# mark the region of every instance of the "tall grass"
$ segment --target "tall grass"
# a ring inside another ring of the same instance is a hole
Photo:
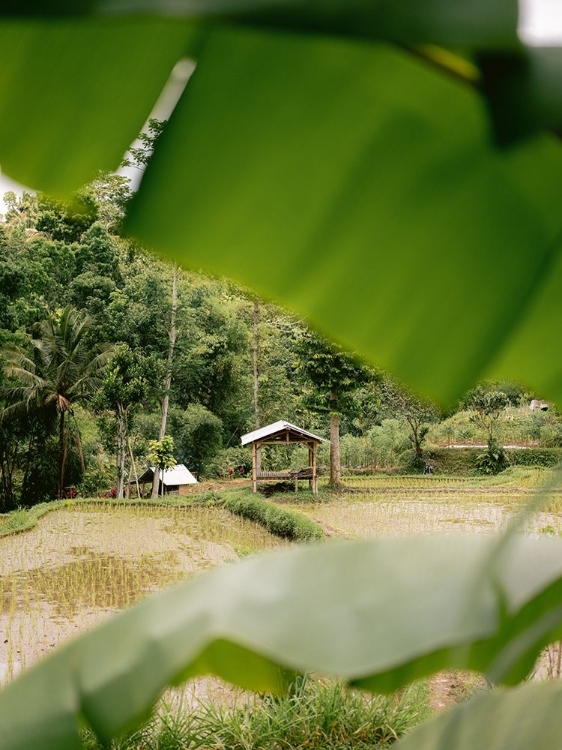
[[[286,697],[261,696],[247,700],[242,706],[226,707],[206,702],[193,709],[164,706],[147,725],[112,745],[112,750],[161,750],[207,748],[214,750],[280,750],[284,748],[295,750],[368,750],[387,747],[429,715],[427,686],[423,683],[414,685],[394,696],[371,696],[350,690],[338,682],[301,677],[292,692]],[[85,733],[83,750],[102,750],[92,733]]]

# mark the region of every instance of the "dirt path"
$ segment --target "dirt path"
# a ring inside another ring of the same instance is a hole
[[[457,670],[447,670],[430,677],[429,698],[430,707],[437,713],[464,702],[470,698],[476,693],[486,689],[486,683],[483,677],[474,673]]]

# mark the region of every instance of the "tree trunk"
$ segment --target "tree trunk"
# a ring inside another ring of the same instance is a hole
[[[64,479],[66,459],[65,421],[65,411],[61,409],[59,420],[59,470],[58,493],[58,497],[62,498],[64,494]]]
[[[161,420],[158,440],[162,440],[166,433],[167,419],[169,404],[169,395],[172,379],[173,358],[177,332],[176,327],[177,305],[177,294],[178,268],[175,262],[173,266],[172,285],[172,300],[170,321],[169,344],[164,389],[164,395],[161,406]],[[158,489],[159,483],[158,474],[155,470],[153,480],[151,498],[155,500],[158,496]]]
[[[254,301],[253,322],[253,393],[254,411],[255,427],[257,430],[260,426],[259,411],[259,325],[259,304],[257,300]]]
[[[417,458],[423,458],[423,452],[419,436],[419,432],[420,424],[415,420],[411,419],[407,417],[407,420],[410,426],[412,432],[413,442],[415,454]]]
[[[127,437],[128,446],[131,462],[131,466],[134,474],[137,491],[137,496],[140,500],[141,495],[136,465],[130,439],[131,438]]]
[[[254,299],[253,324],[253,392],[255,428],[259,429],[260,425],[259,408],[259,302]],[[261,450],[258,450],[256,456],[256,471],[259,473],[261,469]]]
[[[332,413],[330,417],[330,485],[335,486],[339,485],[341,482],[341,468],[340,445],[340,437],[339,433],[340,419],[339,414]]]
[[[80,431],[77,421],[76,423],[76,442],[79,456],[81,471],[81,478],[83,479],[85,475],[85,463],[82,444],[81,439]]]
[[[126,458],[127,432],[126,413],[121,403],[118,407],[118,478],[117,497],[123,500],[124,492],[125,462]]]

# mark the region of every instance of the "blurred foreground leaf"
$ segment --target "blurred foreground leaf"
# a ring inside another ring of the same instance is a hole
[[[562,219],[557,205],[562,187],[562,148],[545,136],[507,152],[498,152],[488,138],[486,117],[477,93],[389,46],[358,45],[341,41],[232,30],[210,34],[200,53],[198,67],[161,140],[132,209],[128,227],[137,237],[185,263],[225,274],[302,313],[331,334],[435,399],[452,400],[486,373],[525,316],[558,253]],[[551,366],[561,358],[554,342],[539,355]],[[558,322],[562,313],[559,303],[549,313]],[[560,387],[549,395],[562,398]]]
[[[0,162],[5,172],[32,187],[63,194],[92,178],[98,169],[113,169],[145,121],[175,62],[188,53],[198,58],[198,70],[158,147],[128,228],[143,241],[189,265],[226,274],[301,313],[327,333],[433,398],[450,402],[478,378],[495,376],[509,360],[512,378],[523,380],[552,399],[562,399],[561,379],[546,375],[547,369],[562,370],[561,351],[550,339],[532,355],[536,366],[529,371],[526,320],[541,297],[551,269],[558,262],[562,224],[556,203],[562,184],[562,149],[551,137],[536,137],[504,152],[494,148],[483,100],[488,101],[500,140],[526,136],[562,121],[562,101],[558,84],[560,50],[527,50],[516,41],[517,2],[506,0],[489,5],[481,0],[359,1],[231,0],[155,2],[148,0],[93,0],[72,6],[68,2],[4,4],[0,26]],[[548,315],[556,329],[562,321],[558,301]],[[473,62],[481,62],[481,83]]]
[[[148,115],[175,62],[189,52],[199,65],[161,141],[137,198],[129,228],[142,239],[189,265],[224,273],[297,310],[343,342],[432,396],[451,400],[483,374],[522,379],[544,395],[562,401],[562,355],[557,342],[562,320],[559,194],[562,186],[562,150],[551,136],[532,137],[540,128],[560,126],[559,50],[532,52],[516,44],[516,0],[469,0],[284,2],[280,0],[84,0],[78,3],[3,2],[0,15],[0,163],[6,173],[34,188],[67,194],[100,170],[115,168]],[[218,570],[146,601],[64,648],[24,674],[0,694],[0,747],[11,750],[80,748],[78,726],[85,721],[105,740],[144,715],[167,684],[210,672],[255,690],[282,690],[287,676],[282,669],[329,672],[369,689],[391,691],[417,677],[451,666],[485,670],[492,679],[511,685],[524,677],[542,646],[562,636],[562,544],[511,538],[499,554],[492,540],[411,539],[293,550]],[[444,716],[404,741],[406,747],[471,748],[484,741],[495,748],[560,747],[562,731],[548,713],[560,705],[557,687],[532,686],[484,698]],[[77,13],[105,16],[91,20],[52,20]],[[135,17],[138,12],[176,15],[175,19]],[[496,150],[496,141],[516,143],[515,148]],[[443,45],[429,54],[422,43]],[[485,110],[492,112],[495,142]]]
[[[7,750],[34,748],[42,750],[78,747],[78,721],[86,722],[105,740],[144,716],[164,688],[200,674],[212,673],[243,687],[260,690],[282,691],[287,678],[282,669],[323,672],[344,677],[357,685],[376,691],[393,691],[416,678],[446,667],[491,669],[498,680],[513,682],[524,677],[541,646],[561,633],[562,543],[558,541],[535,542],[514,537],[498,556],[493,539],[440,538],[397,539],[302,548],[253,559],[216,570],[149,599],[66,646],[19,677],[0,694],[0,746]]]
[[[562,687],[558,681],[541,684],[528,684],[507,692],[499,691],[479,696],[470,702],[450,710],[424,726],[420,727],[394,746],[398,750],[473,750],[478,747],[496,750],[506,749],[513,750],[552,750],[561,746],[562,734],[559,717],[562,706]]]
[[[189,36],[186,23],[159,19],[93,20],[87,21],[19,21],[3,19],[0,23],[0,164],[5,173],[34,189],[62,195],[93,179],[99,170],[116,170],[125,152],[141,130],[175,64],[187,51]]]
[[[378,0],[371,2],[360,0],[82,0],[76,3],[65,0],[53,0],[46,6],[42,0],[4,0],[1,11],[5,14],[15,16],[61,17],[91,15],[110,16],[123,16],[141,14],[182,18],[206,18],[303,31],[327,32],[379,39],[399,40],[414,43],[435,43],[485,46],[510,45],[516,41],[518,10],[517,0],[497,0],[492,4],[484,0]]]

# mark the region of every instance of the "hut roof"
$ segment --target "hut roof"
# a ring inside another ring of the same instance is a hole
[[[166,486],[178,486],[197,483],[197,480],[184,464],[179,464],[174,467],[164,471],[163,484]],[[139,482],[152,480],[157,467],[149,467],[139,479]]]
[[[256,442],[278,443],[281,444],[286,443],[319,442],[328,442],[323,438],[296,426],[284,420],[280,420],[276,422],[253,431],[242,436],[241,441],[242,445],[247,445]]]

